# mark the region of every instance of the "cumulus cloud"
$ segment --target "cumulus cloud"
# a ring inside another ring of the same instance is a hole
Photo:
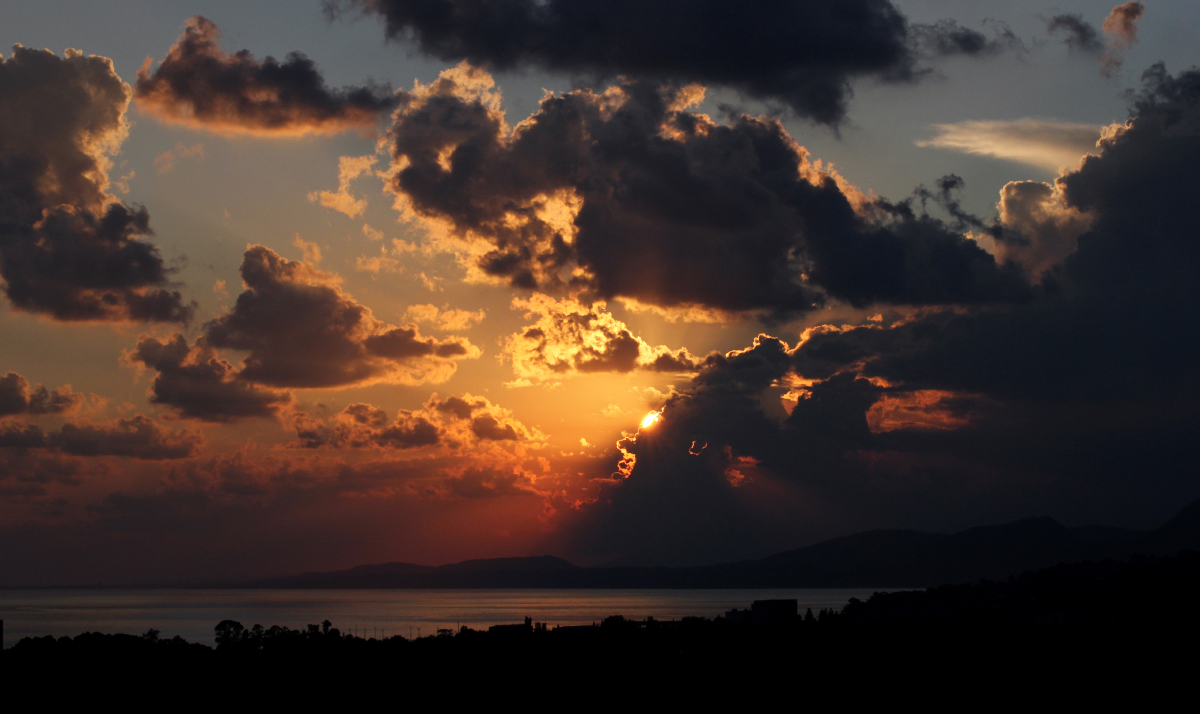
[[[297,413],[293,424],[298,436],[298,446],[305,448],[363,448],[370,447],[400,449],[408,449],[436,445],[442,440],[442,433],[440,428],[423,415],[401,409],[395,421],[389,421],[385,411],[367,404],[352,404],[326,420],[310,419],[306,413]]]
[[[602,77],[623,75],[686,83],[693,82],[730,87],[748,97],[786,106],[797,114],[821,123],[836,124],[844,118],[852,79],[869,77],[886,81],[912,81],[920,75],[918,55],[981,55],[1008,44],[1004,36],[992,39],[951,22],[914,27],[889,0],[845,0],[835,3],[806,0],[735,6],[727,0],[550,0],[546,2],[447,0],[326,0],[325,7],[332,16],[351,8],[383,17],[388,37],[412,41],[424,53],[447,61],[464,61],[501,70],[528,67]]]
[[[43,385],[31,388],[27,379],[21,375],[13,372],[9,372],[0,378],[0,417],[25,414],[38,415],[64,414],[76,411],[82,402],[83,395],[73,391],[69,385],[64,386],[52,391]]]
[[[337,191],[315,191],[308,194],[308,199],[321,205],[343,213],[352,219],[362,214],[367,209],[367,200],[357,198],[350,193],[350,186],[353,180],[371,171],[378,159],[374,154],[357,157],[344,156],[339,158],[338,187]],[[378,237],[374,237],[369,226],[363,225],[364,234],[374,240],[382,240],[382,233],[377,231]]]
[[[181,334],[165,340],[142,334],[135,349],[124,356],[130,364],[155,370],[156,375],[151,388],[151,402],[174,407],[184,417],[216,422],[226,422],[249,417],[274,417],[293,400],[288,388],[335,388],[378,382],[416,384],[445,381],[454,373],[458,359],[478,357],[481,351],[464,338],[452,337],[442,340],[422,336],[415,324],[398,327],[377,320],[369,308],[356,302],[338,286],[338,278],[301,261],[289,261],[263,246],[252,246],[246,251],[241,269],[244,288],[231,311],[205,324],[203,334],[192,344]],[[249,352],[238,366],[219,356],[219,348]]]
[[[1096,151],[1096,144],[1101,135],[1101,127],[1091,125],[1024,118],[1010,121],[966,121],[950,124],[934,124],[937,135],[932,138],[915,142],[920,147],[946,149],[963,153],[986,156],[1022,163],[1053,171],[1076,165],[1084,154]]]
[[[388,87],[352,87],[330,90],[313,62],[302,54],[291,52],[282,64],[270,56],[259,62],[246,49],[230,55],[218,47],[219,30],[213,22],[196,15],[187,21],[183,33],[152,72],[149,58],[139,71],[134,93],[139,107],[161,121],[227,134],[248,134],[270,136],[299,136],[307,134],[334,134],[350,129],[368,130],[379,121],[380,114],[395,105]]]
[[[420,410],[400,410],[395,420],[390,420],[385,411],[369,404],[356,403],[327,418],[316,418],[305,412],[296,412],[291,418],[291,427],[297,432],[298,440],[293,446],[299,448],[343,448],[412,449],[441,445],[454,450],[487,442],[506,442],[519,443],[544,441],[546,436],[514,419],[510,411],[492,403],[484,397],[476,397],[470,394],[440,398],[435,392]]]
[[[131,91],[116,74],[109,59],[68,50],[62,58],[46,50],[31,50],[18,45],[9,59],[0,58],[0,182],[0,276],[12,307],[64,321],[145,321],[188,322],[195,306],[184,304],[179,293],[168,289],[170,274],[155,246],[144,238],[151,234],[147,210],[124,204],[108,193],[110,158],[126,136],[125,112]]]
[[[543,380],[576,373],[601,372],[629,372],[636,369],[665,372],[687,372],[695,369],[700,361],[684,348],[673,350],[665,346],[653,347],[632,333],[625,324],[608,312],[606,303],[602,302],[586,305],[572,298],[557,299],[536,292],[530,299],[514,298],[512,308],[525,311],[526,320],[539,316],[535,323],[506,338],[503,350],[504,357],[512,362],[515,375],[519,378]]]
[[[1008,240],[997,242],[995,248],[1000,257],[1022,263],[1033,273],[1039,275],[1075,251],[1078,237],[1090,227],[1092,220],[1091,214],[1080,211],[1068,205],[1059,185],[1032,181],[1008,182],[1001,190],[998,206],[1000,223],[1016,236]]]
[[[524,289],[586,290],[592,299],[629,298],[666,308],[702,307],[733,312],[755,311],[792,316],[833,298],[859,305],[880,302],[911,304],[992,302],[1022,299],[1027,286],[1019,272],[999,265],[972,241],[908,204],[871,200],[807,154],[775,119],[743,116],[724,126],[686,109],[702,97],[702,89],[631,81],[598,93],[586,89],[544,98],[538,111],[515,128],[506,126],[490,75],[462,65],[442,73],[438,81],[405,94],[389,136],[396,165],[389,183],[402,210],[470,246],[477,271]]]
[[[156,375],[150,390],[152,403],[178,408],[180,416],[213,422],[228,422],[247,417],[273,418],[291,399],[290,393],[265,388],[238,379],[237,370],[231,363],[219,357],[216,350],[201,337],[191,346],[183,335],[175,335],[164,341],[148,335],[142,335],[133,351],[124,355],[130,363],[154,370]]]
[[[232,310],[205,325],[205,344],[215,348],[248,351],[237,379],[272,387],[317,388],[342,387],[378,382],[414,385],[443,382],[456,371],[456,360],[478,357],[481,351],[464,338],[450,337],[443,340],[422,336],[416,325],[394,326],[378,321],[369,308],[357,302],[340,288],[337,276],[319,271],[302,261],[288,261],[264,246],[251,246],[245,253],[241,269],[244,288]]]

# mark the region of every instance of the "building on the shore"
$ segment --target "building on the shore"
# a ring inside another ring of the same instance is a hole
[[[798,620],[798,601],[794,599],[755,600],[749,609],[740,610],[735,608],[725,613],[725,621],[732,624],[746,624],[758,627],[774,627],[788,624]]]

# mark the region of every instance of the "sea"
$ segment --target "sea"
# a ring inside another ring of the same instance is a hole
[[[519,623],[527,617],[550,626],[587,625],[614,614],[633,619],[673,620],[688,616],[715,617],[733,608],[748,608],[755,599],[797,599],[800,611],[840,610],[851,597],[866,599],[877,589],[568,590],[520,590],[247,589],[75,589],[29,590],[0,590],[0,618],[3,622],[3,647],[11,647],[21,638],[31,636],[74,636],[84,632],[141,634],[153,628],[163,637],[180,636],[191,642],[214,644],[214,628],[221,620],[235,620],[247,627],[281,625],[296,629],[328,620],[340,630],[367,637],[430,636],[440,629],[457,629],[464,625],[480,630],[496,624]]]

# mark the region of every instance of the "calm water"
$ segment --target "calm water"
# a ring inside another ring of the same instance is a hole
[[[85,631],[140,634],[153,627],[169,638],[179,634],[187,640],[213,644],[213,627],[222,619],[234,619],[244,624],[281,625],[297,628],[326,619],[344,631],[378,635],[413,634],[432,635],[436,629],[464,625],[482,629],[494,624],[520,622],[526,616],[553,626],[589,624],[616,613],[631,618],[677,619],[689,615],[714,617],[733,607],[746,608],[755,599],[797,598],[801,610],[840,609],[851,597],[866,598],[876,591],[867,589],[738,590],[0,590],[0,617],[4,622],[4,645],[9,648],[24,636],[73,636]]]

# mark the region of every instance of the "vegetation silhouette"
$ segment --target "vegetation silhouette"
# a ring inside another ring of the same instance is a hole
[[[552,627],[532,620],[480,630],[463,627],[419,638],[366,638],[342,632],[328,621],[299,628],[251,626],[224,619],[215,628],[216,647],[161,637],[153,628],[141,636],[85,633],[73,638],[25,638],[3,653],[0,670],[27,684],[46,677],[104,687],[135,674],[142,684],[179,693],[220,686],[223,692],[275,690],[319,698],[323,683],[401,686],[495,705],[520,684],[537,683],[533,691],[563,705],[652,701],[708,705],[727,700],[742,706],[764,706],[784,695],[797,707],[855,709],[912,704],[929,711],[1157,710],[1188,693],[1197,658],[1193,644],[1200,628],[1200,553],[1185,552],[1173,557],[1146,556],[1054,566],[1002,580],[942,586],[921,591],[877,593],[865,601],[852,599],[841,611],[797,612],[795,600],[760,601],[716,618],[687,617],[677,621],[631,620],[616,614],[588,627]]]

